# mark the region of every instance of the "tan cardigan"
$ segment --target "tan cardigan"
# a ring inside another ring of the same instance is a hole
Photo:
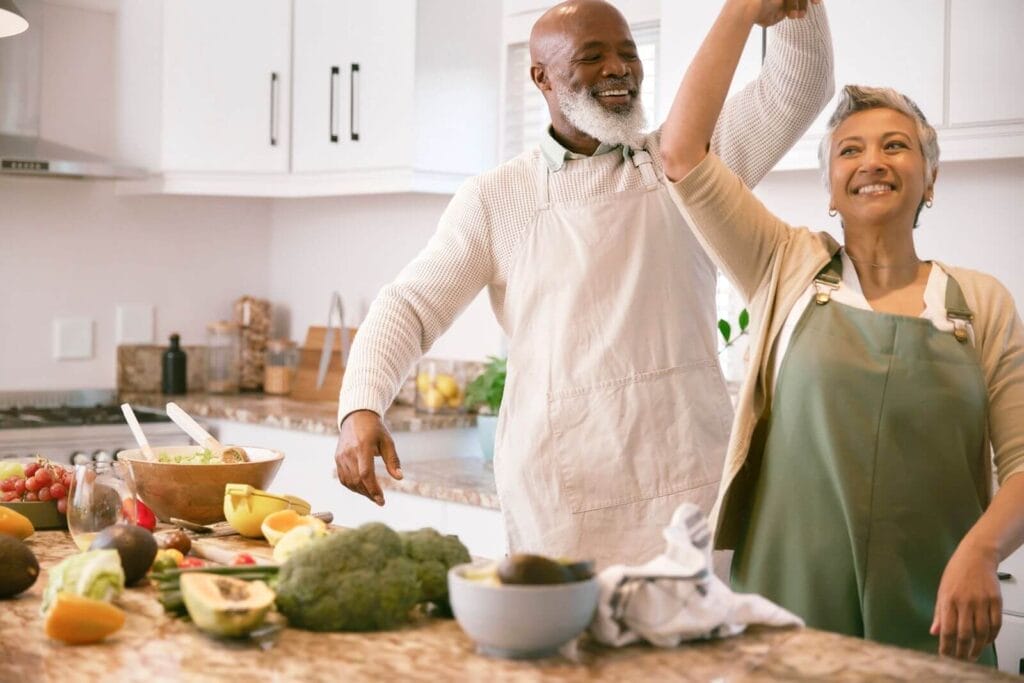
[[[710,154],[689,175],[673,185],[671,193],[705,250],[747,301],[751,319],[750,363],[739,396],[717,503],[713,515],[716,548],[734,548],[748,517],[753,485],[757,479],[770,398],[766,381],[771,352],[792,307],[840,246],[829,234],[790,226],[771,213],[715,155]],[[993,461],[999,482],[1024,469],[1024,328],[1010,293],[995,278],[978,272],[939,265],[959,283],[972,312],[977,354],[988,389],[989,410],[985,453],[994,452],[994,459],[986,458],[990,483]]]

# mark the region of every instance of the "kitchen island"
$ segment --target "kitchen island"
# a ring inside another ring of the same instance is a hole
[[[1012,681],[1016,678],[976,666],[809,629],[755,629],[738,637],[666,649],[638,646],[610,650],[585,641],[572,660],[563,656],[528,662],[493,659],[476,654],[474,645],[454,621],[423,618],[400,630],[368,634],[325,634],[285,628],[269,649],[204,637],[190,623],[165,616],[152,587],[129,588],[119,602],[127,614],[126,626],[101,645],[69,646],[46,639],[38,610],[48,568],[76,550],[65,531],[36,532],[27,542],[39,559],[43,572],[34,587],[17,598],[0,602],[0,680],[9,681],[303,681],[413,680],[592,681],[684,680],[689,681],[776,681],[799,680],[844,681]],[[266,544],[227,536],[222,543],[233,549]]]

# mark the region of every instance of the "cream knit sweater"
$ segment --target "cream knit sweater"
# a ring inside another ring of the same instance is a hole
[[[420,254],[376,298],[353,344],[339,400],[338,423],[354,410],[369,409],[383,416],[411,368],[484,287],[488,288],[492,307],[499,323],[507,330],[502,307],[509,271],[514,254],[537,210],[536,173],[543,171],[540,149],[535,149],[466,182],[456,193],[440,219],[438,230]],[[832,48],[826,15],[821,5],[814,5],[804,20],[785,21],[770,30],[766,55],[759,77],[727,101],[712,141],[712,148],[750,187],[756,184],[801,136],[833,93]],[[643,185],[639,172],[619,154],[609,152],[600,163],[581,169],[570,160],[550,178],[551,201],[564,201],[632,190]],[[657,131],[650,136],[647,145],[661,174]]]

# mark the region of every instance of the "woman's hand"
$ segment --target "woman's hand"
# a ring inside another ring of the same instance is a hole
[[[754,4],[759,5],[754,23],[765,28],[772,26],[786,18],[797,19],[805,16],[809,4],[819,4],[822,0],[751,0]]]
[[[997,576],[998,558],[996,552],[987,552],[969,544],[961,543],[949,561],[943,573],[937,596],[933,622],[929,632],[940,637],[939,654],[975,661],[985,647],[994,641],[1000,629],[1002,604],[1001,591]]]

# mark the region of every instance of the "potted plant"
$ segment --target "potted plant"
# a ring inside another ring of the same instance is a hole
[[[482,373],[466,387],[466,408],[477,410],[477,426],[478,436],[485,461],[491,461],[493,457],[495,436],[498,414],[503,395],[506,377],[506,359],[491,356]]]

